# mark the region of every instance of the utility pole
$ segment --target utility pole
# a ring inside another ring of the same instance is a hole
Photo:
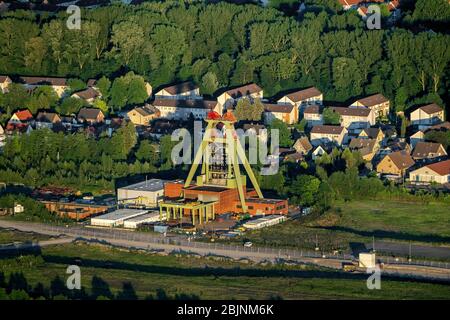
[[[372,252],[376,252],[375,247],[375,238],[373,235],[373,241]]]
[[[412,244],[410,239],[409,248],[409,253],[408,262],[411,262],[412,260]]]

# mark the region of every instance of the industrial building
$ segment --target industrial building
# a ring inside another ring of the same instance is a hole
[[[229,109],[223,116],[213,111],[209,112],[206,120],[207,125],[203,139],[197,151],[186,181],[172,181],[164,184],[164,200],[159,203],[161,219],[164,213],[168,220],[181,220],[186,216],[190,217],[193,225],[201,224],[215,219],[217,215],[229,213],[257,215],[262,214],[273,214],[288,215],[288,201],[283,199],[265,199],[261,191],[236,132],[234,126],[236,119]],[[241,174],[241,164],[248,175]],[[200,164],[201,166],[200,174],[196,174]]]
[[[111,227],[122,226],[125,220],[140,216],[147,214],[148,210],[124,209],[120,209],[115,211],[102,215],[92,218],[91,219],[91,225],[96,226]]]
[[[267,216],[251,220],[245,223],[243,226],[247,229],[253,230],[262,228],[278,224],[286,220],[286,216],[282,215],[269,215],[271,216]]]
[[[160,221],[160,216],[158,211],[151,211],[151,212],[141,215],[125,220],[123,225],[125,229],[126,228],[134,229],[138,228],[141,224],[148,223],[152,223]]]
[[[164,193],[164,186],[169,180],[154,179],[150,179],[138,183],[123,187],[117,189],[117,195],[118,203],[130,207],[155,207],[159,204],[157,203],[162,200]]]

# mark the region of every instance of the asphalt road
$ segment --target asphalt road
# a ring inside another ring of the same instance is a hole
[[[412,244],[411,245],[411,256],[417,258],[440,259],[450,259],[450,247],[441,247]],[[409,256],[410,249],[410,245],[407,243],[392,242],[380,241],[375,241],[375,250],[382,252],[386,254],[398,255]],[[365,246],[369,249],[372,249],[372,243]]]

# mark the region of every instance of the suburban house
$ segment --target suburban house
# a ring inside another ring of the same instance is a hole
[[[303,115],[304,119],[307,121],[307,125],[313,127],[311,126],[322,125],[323,123],[323,117],[320,111],[320,106],[318,105],[313,105],[305,108]]]
[[[72,96],[73,97],[78,98],[83,100],[91,104],[96,100],[94,99],[101,97],[101,96],[100,92],[95,89],[91,87],[87,87],[89,88],[73,93]]]
[[[247,123],[243,125],[244,134],[248,136],[256,136],[259,140],[263,142],[267,142],[268,138],[268,134],[267,130],[265,126],[260,124],[253,124]]]
[[[4,144],[5,138],[6,140],[5,132],[1,124],[0,125],[0,146],[1,148]]]
[[[79,124],[75,116],[62,116],[61,119],[61,124],[65,129],[70,130],[75,127],[81,127],[82,125],[83,124]]]
[[[365,0],[339,0],[339,2],[342,6],[344,10],[355,9],[359,7],[357,6]]]
[[[160,117],[169,119],[182,120],[188,120],[191,114],[192,114],[195,119],[205,119],[209,111],[214,111],[221,114],[222,109],[217,101],[196,99],[192,99],[188,100],[184,99],[164,99],[158,98],[154,100],[153,105],[160,113]]]
[[[147,104],[146,105],[138,107],[137,107],[133,109],[127,113],[128,117],[133,124],[136,125],[140,125],[145,126],[150,124],[150,121],[160,116],[160,111],[151,105]]]
[[[8,86],[12,83],[12,81],[9,77],[4,75],[0,75],[0,92],[2,93],[6,93],[7,91]]]
[[[17,111],[12,115],[12,116],[9,121],[9,123],[27,123],[33,120],[33,117],[31,113],[28,109],[23,110]]]
[[[298,108],[294,107],[294,105],[290,104],[277,104],[263,103],[264,107],[264,120],[266,124],[270,124],[275,118],[280,120],[288,124],[294,124],[298,122]]]
[[[373,139],[361,138],[354,138],[350,140],[349,146],[350,150],[354,150],[359,151],[363,159],[368,162],[372,161],[379,148],[379,144],[377,140]]]
[[[199,86],[190,81],[186,81],[181,83],[162,88],[162,89],[155,93],[155,98],[158,99],[202,99],[202,96],[200,95]]]
[[[377,172],[381,174],[388,175],[394,175],[399,177],[403,177],[407,170],[415,164],[414,160],[406,150],[401,150],[399,151],[390,153],[385,156],[378,164],[376,168]]]
[[[305,108],[311,105],[323,105],[323,95],[316,87],[311,87],[306,89],[301,90],[285,95],[276,102],[286,104],[291,104],[295,106],[295,107],[299,109],[300,113],[304,111]]]
[[[448,121],[444,121],[444,122],[437,124],[427,128],[426,132],[430,130],[445,131],[450,131],[450,122]]]
[[[413,159],[417,161],[420,160],[424,161],[429,160],[436,160],[440,158],[448,156],[447,155],[447,153],[445,149],[442,144],[438,143],[429,142],[425,142],[421,141],[422,142],[417,142],[417,143],[412,153],[412,155]]]
[[[432,182],[441,184],[445,184],[450,183],[450,160],[443,161],[427,165],[417,169],[410,172],[409,178],[411,183],[432,183]]]
[[[362,129],[370,127],[375,124],[376,118],[375,120],[375,115],[372,109],[360,108],[331,107],[330,109],[339,114],[341,120],[340,124],[344,127],[350,132],[359,134]]]
[[[243,98],[250,98],[250,100],[257,99],[262,100],[263,96],[263,89],[258,86],[256,83],[251,83],[246,85],[226,91],[219,95],[217,100],[224,110],[228,107],[232,106],[239,100]]]
[[[305,158],[303,154],[295,152],[295,153],[288,154],[284,157],[283,161],[286,162],[291,162],[298,163],[304,160]]]
[[[59,115],[55,113],[49,112],[39,112],[37,116],[36,117],[35,125],[36,129],[40,129],[45,128],[52,129],[54,125],[54,124],[61,123],[61,119]]]
[[[382,128],[376,128],[372,127],[370,128],[365,128],[359,133],[358,138],[369,139],[374,139],[380,144],[382,144],[385,137],[384,132],[380,129]]]
[[[349,107],[353,108],[364,107],[373,110],[375,115],[375,118],[380,118],[388,116],[389,112],[390,104],[389,100],[381,94],[376,94],[360,99],[357,100]]]
[[[293,148],[297,151],[295,152],[303,155],[307,155],[313,148],[307,137],[303,137],[298,139],[297,139],[293,146]]]
[[[444,121],[444,111],[441,107],[434,103],[428,105],[422,106],[411,112],[410,116],[410,120],[412,125],[425,126],[431,126],[439,123]]]
[[[63,96],[68,88],[67,79],[63,78],[43,77],[33,77],[21,76],[20,79],[26,89],[32,90],[40,86],[48,86],[52,87],[59,97]]]
[[[92,108],[81,108],[76,119],[80,122],[86,122],[90,124],[95,124],[104,122],[105,118],[104,114],[103,113],[100,109]]]
[[[416,148],[415,147],[418,142],[425,141],[425,134],[424,132],[419,130],[420,131],[418,131],[410,136],[409,138],[410,144],[412,148]]]
[[[348,132],[346,128],[340,126],[324,125],[318,125],[313,127],[310,133],[310,138],[312,146],[317,146],[323,143],[325,144],[331,142],[336,144],[340,146],[341,145],[346,143]]]
[[[325,149],[320,145],[313,150],[313,151],[311,156],[314,161],[318,158],[320,158],[323,154],[327,153]]]

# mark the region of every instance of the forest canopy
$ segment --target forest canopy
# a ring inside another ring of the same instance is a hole
[[[112,79],[131,71],[142,76],[155,88],[172,82],[191,79],[200,85],[203,93],[210,94],[221,88],[255,82],[263,88],[267,97],[286,90],[314,85],[324,92],[326,101],[347,102],[359,96],[380,92],[389,98],[398,112],[416,104],[434,102],[443,105],[448,99],[450,44],[449,35],[431,31],[415,33],[407,29],[386,27],[379,30],[366,30],[364,22],[355,11],[344,12],[336,7],[333,1],[317,1],[318,5],[296,17],[289,17],[274,8],[255,5],[239,5],[221,2],[216,4],[192,3],[166,1],[162,2],[148,2],[135,6],[118,4],[82,11],[82,30],[70,30],[64,25],[68,15],[64,12],[56,15],[19,10],[5,13],[0,18],[0,74],[62,76],[82,79],[108,77]],[[414,18],[423,11],[428,20],[436,12],[428,5],[416,8]],[[116,101],[117,106],[124,102]]]

